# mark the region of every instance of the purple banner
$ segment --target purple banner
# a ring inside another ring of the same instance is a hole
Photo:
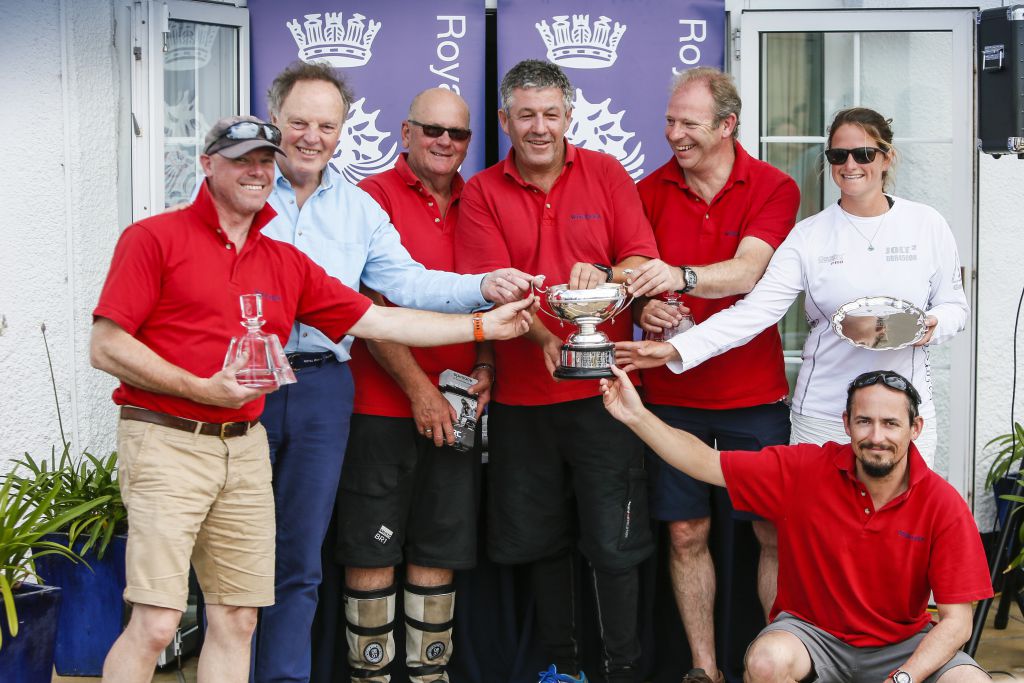
[[[562,66],[576,90],[573,118],[567,137],[574,145],[610,153],[621,161],[635,181],[663,164],[671,155],[664,138],[665,111],[671,75],[696,66],[722,67],[725,47],[725,13],[723,0],[498,0],[498,79],[518,61],[529,58],[546,59]],[[509,139],[503,135],[499,145],[503,156],[509,150]]]
[[[437,86],[448,87],[462,96],[470,106],[472,126],[478,131],[461,171],[468,177],[485,166],[484,116],[494,114],[484,110],[485,20],[483,0],[433,0],[426,2],[351,0],[249,0],[251,47],[251,109],[256,116],[267,117],[265,96],[272,79],[286,66],[299,58],[305,61],[325,60],[343,71],[356,96],[332,163],[353,183],[392,167],[402,149],[400,127],[413,97],[422,90]]]

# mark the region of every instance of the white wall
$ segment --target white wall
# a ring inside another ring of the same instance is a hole
[[[984,532],[990,530],[994,513],[994,499],[991,493],[983,491],[985,476],[991,461],[991,453],[982,450],[985,443],[997,435],[1009,432],[1010,422],[1014,322],[1019,298],[1024,287],[1024,161],[1006,155],[997,160],[982,154],[979,163],[979,199],[977,341],[976,438],[976,516]],[[1019,367],[1015,420],[1024,423],[1024,367]],[[1024,341],[1017,339],[1018,364],[1024,365]]]
[[[87,350],[91,308],[95,305],[117,233],[117,123],[118,97],[112,0],[28,0],[16,3],[0,1],[0,119],[6,162],[0,172],[0,206],[4,209],[0,254],[0,379],[4,393],[0,406],[0,472],[24,452],[44,454],[61,441],[40,328],[45,322],[66,436],[76,439],[76,447],[103,453],[113,448],[114,411],[109,396],[114,381],[89,367]]]

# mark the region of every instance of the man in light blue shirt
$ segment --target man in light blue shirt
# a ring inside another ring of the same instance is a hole
[[[448,312],[462,312],[522,298],[531,288],[533,277],[512,268],[481,275],[463,275],[427,270],[410,258],[387,215],[369,195],[349,183],[330,165],[353,94],[326,65],[296,63],[277,76],[267,96],[271,120],[281,129],[287,158],[278,157],[278,168],[269,202],[279,214],[262,233],[297,246],[328,272],[353,288],[361,282],[400,306]],[[310,679],[311,630],[322,573],[321,549],[335,500],[348,433],[354,389],[348,365],[351,337],[336,345],[312,327],[296,324],[285,347],[299,381],[269,395],[261,421],[267,429],[271,452],[277,521],[275,605],[263,610],[256,640],[254,679],[259,683],[305,682]]]

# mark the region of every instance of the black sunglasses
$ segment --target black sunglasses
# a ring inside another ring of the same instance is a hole
[[[916,389],[907,379],[897,373],[889,371],[875,371],[862,374],[853,380],[852,385],[855,388],[862,388],[874,385],[880,382],[891,388],[905,393],[918,406],[921,402],[921,398]]]
[[[452,141],[464,141],[470,139],[472,132],[470,129],[446,127],[430,124],[425,124],[408,118],[408,123],[421,127],[425,135],[430,138],[440,138],[446,131]]]
[[[825,156],[828,162],[832,165],[840,165],[845,164],[851,153],[855,162],[859,164],[867,164],[873,162],[877,153],[880,152],[885,156],[888,151],[875,147],[860,147],[852,149],[836,148],[832,148],[825,150]]]

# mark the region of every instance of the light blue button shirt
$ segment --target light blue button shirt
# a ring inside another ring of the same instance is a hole
[[[292,184],[276,169],[273,190],[268,201],[278,214],[261,232],[265,235],[296,246],[330,274],[357,290],[361,281],[399,306],[447,312],[469,312],[489,305],[481,293],[482,275],[462,275],[426,269],[408,254],[388,216],[370,195],[348,182],[329,166],[323,173],[321,183],[299,209]],[[332,351],[342,363],[350,358],[351,336],[347,336],[336,345],[316,328],[296,323],[285,347],[286,352],[314,353]]]

